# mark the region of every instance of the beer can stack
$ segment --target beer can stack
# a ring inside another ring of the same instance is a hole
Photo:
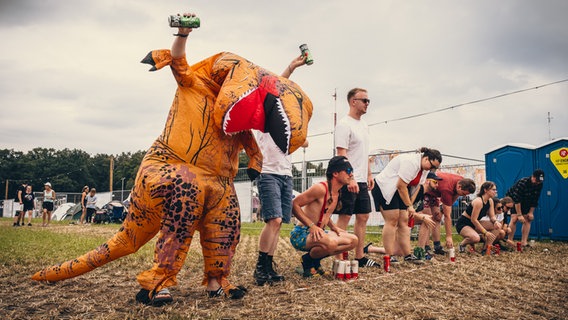
[[[333,269],[334,277],[339,280],[346,281],[358,279],[358,260],[339,260],[335,259],[333,265]]]

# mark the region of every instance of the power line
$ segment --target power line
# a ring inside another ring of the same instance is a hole
[[[380,124],[385,124],[389,122],[400,121],[423,116],[448,110],[450,110],[465,106],[500,98],[507,96],[525,92],[530,90],[534,90],[564,82],[568,82],[568,79],[564,79],[534,87],[523,89],[486,98],[475,100],[468,102],[431,111],[417,114],[388,120],[375,123],[369,124],[369,127]]]

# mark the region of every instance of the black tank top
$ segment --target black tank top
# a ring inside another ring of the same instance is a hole
[[[482,220],[480,219],[486,216],[488,212],[490,207],[490,203],[488,199],[487,201],[483,206],[481,210],[477,219],[478,220]],[[466,213],[471,217],[473,209],[472,203],[470,203],[466,208]]]

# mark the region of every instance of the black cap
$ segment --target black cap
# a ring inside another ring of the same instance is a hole
[[[345,156],[334,156],[334,157],[330,159],[326,172],[326,175],[331,174],[335,172],[340,172],[347,169],[352,167],[348,160]]]
[[[544,180],[544,171],[541,169],[537,169],[533,172],[532,176],[534,176],[537,180],[538,181],[543,182]]]
[[[430,171],[427,176],[427,179],[440,180],[444,180],[441,177],[437,176],[435,172]]]

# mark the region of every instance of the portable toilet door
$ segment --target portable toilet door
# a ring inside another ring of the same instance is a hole
[[[536,147],[532,145],[518,143],[497,147],[485,154],[486,177],[487,181],[491,181],[495,183],[497,187],[498,197],[502,198],[513,184],[522,178],[531,176],[535,168],[535,155]],[[530,237],[538,237],[538,228],[533,228],[537,223],[537,213],[535,210],[535,219],[531,228]],[[515,238],[521,238],[521,224],[517,223],[516,227]]]
[[[541,194],[539,201],[540,230],[540,234],[545,237],[555,240],[568,240],[568,141],[568,137],[556,139],[538,147],[536,153],[537,167],[541,168],[545,173],[545,177]]]

